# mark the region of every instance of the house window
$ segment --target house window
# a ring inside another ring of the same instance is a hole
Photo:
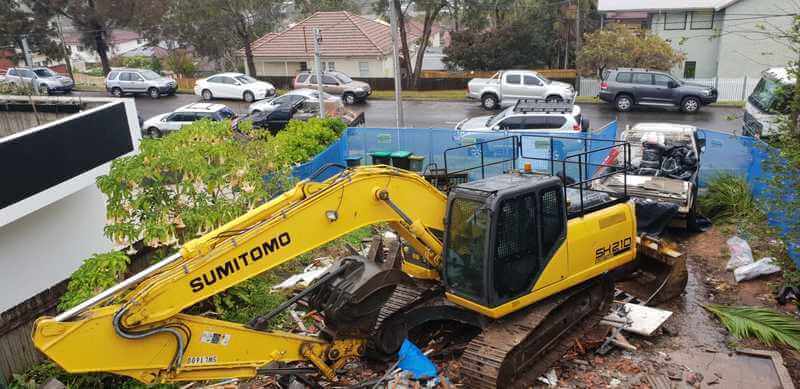
[[[367,62],[360,62],[358,63],[359,69],[359,73],[360,77],[369,77],[369,63]]]
[[[685,30],[686,26],[687,12],[679,12],[677,13],[666,13],[664,17],[665,21],[664,30]]]
[[[691,18],[690,29],[695,30],[705,30],[713,28],[714,16],[714,10],[708,11],[693,11],[691,14]]]
[[[686,61],[684,65],[684,78],[687,79],[693,79],[695,78],[696,66],[696,61]]]
[[[300,71],[306,71],[308,70],[308,66],[307,62],[300,62]]]

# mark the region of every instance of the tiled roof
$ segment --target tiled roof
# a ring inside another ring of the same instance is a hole
[[[134,40],[141,39],[141,35],[133,31],[121,30],[113,30],[111,33],[111,38],[109,43],[113,44],[117,44]],[[81,32],[64,32],[64,43],[68,45],[75,45],[80,44]]]
[[[318,26],[322,32],[321,53],[323,57],[356,57],[379,56],[385,55],[391,52],[391,40],[389,26],[385,23],[369,19],[344,11],[318,12],[293,26],[279,33],[269,33],[252,43],[254,57],[289,58],[307,58],[312,56],[314,51],[313,28]],[[416,39],[417,35],[409,34],[408,40]],[[243,56],[244,50],[239,49],[238,54]]]

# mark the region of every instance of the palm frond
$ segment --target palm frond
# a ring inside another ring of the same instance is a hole
[[[707,310],[715,314],[731,334],[738,338],[754,337],[768,345],[776,343],[781,343],[800,351],[800,321],[791,316],[779,313],[769,309],[752,307],[733,307],[714,304],[701,305]]]

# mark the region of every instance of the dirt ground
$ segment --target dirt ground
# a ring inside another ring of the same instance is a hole
[[[768,388],[781,386],[775,380],[771,366],[761,358],[755,359],[735,353],[735,349],[775,350],[779,352],[795,384],[800,383],[800,353],[783,347],[767,346],[756,340],[739,340],[730,336],[718,320],[700,305],[708,303],[761,306],[794,313],[797,309],[795,305],[778,306],[773,291],[782,279],[778,274],[736,284],[731,271],[724,270],[729,256],[725,241],[731,236],[722,231],[726,228],[713,228],[701,234],[672,233],[667,239],[679,243],[679,250],[686,255],[689,278],[685,293],[679,298],[656,307],[674,312],[662,332],[651,337],[627,336],[628,341],[637,347],[637,351],[622,351],[618,349],[605,356],[576,352],[567,355],[555,369],[559,375],[559,387],[598,388],[609,387],[638,388],[705,387],[721,388],[754,386]],[[767,242],[753,242],[753,252],[758,253],[758,244],[771,244]],[[589,345],[596,340],[584,338]]]

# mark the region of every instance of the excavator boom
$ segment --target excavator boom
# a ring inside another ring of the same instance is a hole
[[[387,222],[398,229],[433,270],[438,266],[441,256],[441,244],[431,231],[443,229],[447,197],[417,174],[385,166],[373,166],[346,171],[322,183],[303,181],[287,192],[208,234],[183,246],[180,255],[111,291],[55,318],[40,318],[36,323],[32,339],[39,349],[69,372],[105,371],[130,376],[144,382],[175,381],[253,376],[258,368],[272,362],[311,360],[329,377],[334,373],[323,361],[339,362],[363,352],[363,340],[337,340],[331,344],[316,337],[307,337],[274,331],[258,331],[239,324],[182,314],[184,309],[364,226]]]

